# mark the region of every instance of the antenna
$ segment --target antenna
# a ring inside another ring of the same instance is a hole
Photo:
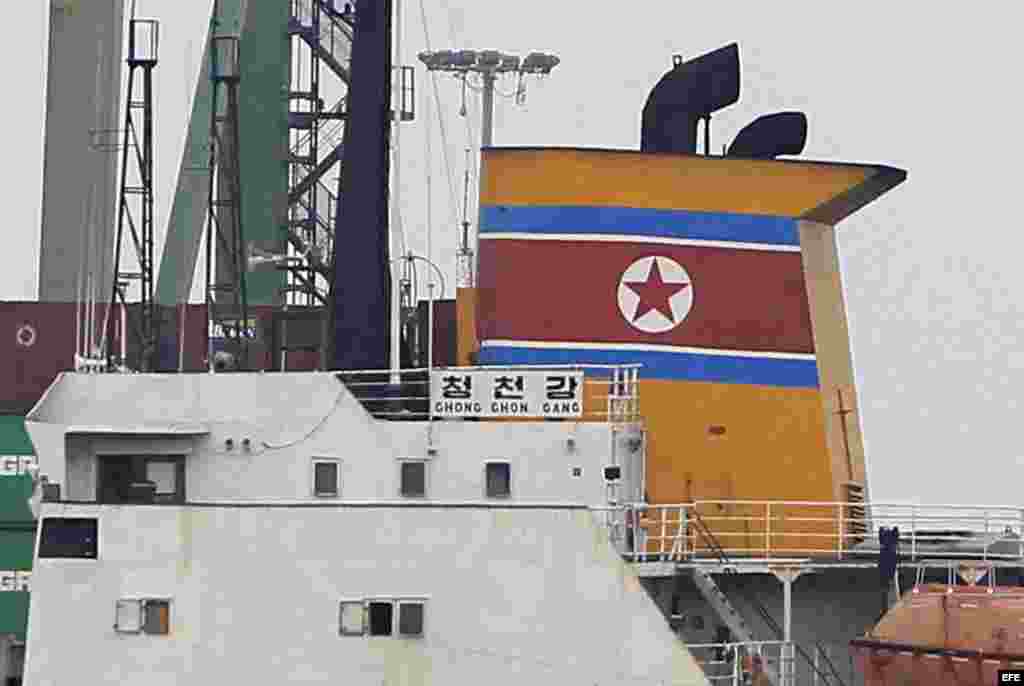
[[[462,230],[460,245],[457,255],[457,288],[468,288],[473,286],[473,252],[470,247],[469,236],[468,204],[469,200],[470,176],[470,159],[471,149],[467,147],[465,153],[464,190]]]

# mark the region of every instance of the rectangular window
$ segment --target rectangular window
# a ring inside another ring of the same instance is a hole
[[[63,558],[98,559],[98,520],[94,518],[63,518],[49,517],[43,519],[39,548],[39,558]]]
[[[148,504],[152,503],[183,504],[186,498],[185,487],[185,458],[180,456],[149,456],[99,455],[98,500],[104,504]]]
[[[486,490],[486,496],[490,498],[508,498],[511,494],[510,464],[506,462],[491,462],[486,464],[485,472]]]
[[[133,599],[123,599],[117,601],[116,606],[115,630],[120,633],[137,633],[141,631],[142,625],[142,601]]]
[[[170,601],[165,599],[121,599],[116,602],[115,630],[119,633],[143,633],[151,635],[169,635]]]
[[[402,461],[400,464],[400,492],[403,497],[425,497],[426,493],[426,462],[422,461]]]
[[[363,601],[343,601],[340,603],[339,616],[339,633],[344,636],[362,636],[365,632],[366,610]]]
[[[314,495],[320,497],[335,497],[339,495],[339,464],[337,460],[316,459],[313,464],[314,468],[313,484],[314,488]]]
[[[399,603],[399,635],[406,637],[420,637],[423,635],[424,613],[424,603],[417,601],[404,601]]]
[[[372,636],[391,636],[393,632],[393,603],[389,601],[377,601],[368,603],[369,615],[369,634]]]
[[[174,495],[177,491],[177,472],[176,463],[169,461],[153,461],[146,462],[146,480],[155,484],[155,495]]]
[[[169,635],[170,604],[168,600],[159,600],[151,599],[145,601],[143,614],[144,618],[143,631],[148,634],[155,635]]]

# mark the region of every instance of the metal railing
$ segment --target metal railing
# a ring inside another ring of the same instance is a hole
[[[675,563],[714,555],[692,522],[697,515],[730,558],[765,560],[822,557],[846,560],[878,553],[877,530],[881,527],[899,527],[901,556],[906,560],[952,556],[959,558],[986,560],[1024,560],[1024,508],[953,505],[930,505],[796,501],[719,500],[669,505],[625,505],[623,516],[627,560]]]
[[[333,371],[374,418],[396,420],[431,420],[446,419],[433,411],[436,399],[431,397],[430,373],[460,375],[481,372],[583,372],[582,404],[580,413],[555,418],[575,422],[598,422],[631,423],[640,422],[639,391],[639,365],[490,365],[486,366],[402,369],[397,372],[377,370]],[[480,417],[481,421],[515,418],[514,413],[507,416]],[[521,418],[541,419],[533,416]]]
[[[341,65],[347,69],[351,57],[352,42],[353,36],[352,29],[343,22],[332,17],[330,13],[321,9],[319,16],[319,44],[325,50]],[[304,26],[312,27],[313,3],[321,0],[293,0],[291,9],[293,18]]]
[[[783,686],[795,686],[795,671],[794,644],[784,641],[757,641],[759,642],[686,644],[696,662],[701,666],[711,686],[755,686],[759,684],[773,682]]]

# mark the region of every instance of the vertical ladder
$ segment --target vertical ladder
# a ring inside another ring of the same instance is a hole
[[[121,308],[127,308],[126,287],[131,280],[139,280],[139,311],[129,318],[138,353],[138,366],[144,373],[154,368],[157,345],[157,316],[154,295],[154,245],[153,70],[157,63],[158,21],[135,19],[134,8],[129,24],[128,79],[123,138],[113,278],[104,334],[104,346],[108,369],[116,368],[115,359],[119,358],[113,344],[115,325],[114,305],[119,299]],[[127,272],[123,263],[122,247],[125,239],[126,229],[134,249],[139,272]],[[137,90],[137,75],[141,71],[141,97]],[[127,360],[120,359],[120,366],[127,366]],[[129,177],[129,168],[134,168],[134,173]]]
[[[248,368],[249,341],[253,334],[250,326],[246,290],[247,253],[241,218],[241,173],[239,161],[239,115],[238,90],[240,77],[239,40],[237,36],[218,35],[219,3],[215,2],[211,35],[211,74],[212,86],[210,170],[206,250],[207,267],[206,282],[206,300],[209,322],[207,353],[208,369],[216,371],[212,342],[213,333],[221,333],[238,368],[243,370]],[[214,256],[214,243],[218,247]]]

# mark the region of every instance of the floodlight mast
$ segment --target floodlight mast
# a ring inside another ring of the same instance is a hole
[[[493,146],[494,101],[495,85],[499,76],[505,74],[517,74],[519,81],[517,94],[522,92],[522,81],[525,75],[548,75],[560,62],[560,58],[552,54],[533,52],[522,58],[492,50],[477,51],[469,50],[453,51],[449,49],[431,52],[421,52],[418,57],[428,70],[453,73],[464,82],[470,72],[480,74],[482,81],[481,147]],[[475,269],[471,267],[476,249],[477,238],[474,236],[472,249],[469,244],[468,231],[468,221],[464,220],[462,239],[458,254],[459,268],[457,287],[472,287],[475,282]]]

